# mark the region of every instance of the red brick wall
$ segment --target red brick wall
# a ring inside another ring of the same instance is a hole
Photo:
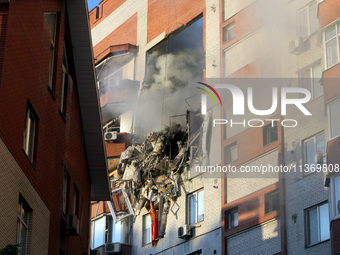
[[[337,97],[340,93],[340,89],[338,79],[336,79],[340,77],[339,71],[340,73],[340,64],[338,64],[323,72],[323,77],[324,97],[324,101],[327,102],[333,98]]]
[[[127,1],[125,0],[104,0],[99,3],[99,6],[97,6],[91,10],[89,10],[89,21],[91,28],[92,29],[102,21],[113,12],[121,5],[125,2]],[[97,18],[97,13],[99,14]]]
[[[240,133],[234,136],[229,139],[222,142],[222,163],[226,162],[225,161],[224,156],[224,147],[229,145],[236,141],[237,143],[238,151],[243,152],[238,154],[237,161],[233,162],[233,165],[240,165],[269,151],[280,146],[281,140],[282,127],[279,122],[277,126],[278,130],[278,140],[267,145],[263,145],[263,127],[273,122],[269,121],[265,121],[262,128],[249,128],[243,132]],[[279,116],[274,116],[270,119],[280,119]],[[225,128],[222,128],[222,137],[224,137]]]
[[[36,189],[50,211],[50,223],[49,240],[49,254],[59,255],[61,249],[66,254],[87,254],[89,230],[90,184],[86,155],[84,145],[76,83],[69,86],[67,99],[66,122],[59,113],[61,76],[62,48],[64,44],[64,32],[65,22],[63,2],[55,0],[47,2],[42,0],[37,2],[12,0],[9,6],[7,33],[7,41],[3,63],[2,82],[0,89],[0,135],[32,184]],[[79,203],[80,237],[62,237],[60,230],[60,220],[62,216],[62,191],[63,165],[66,165],[70,175],[70,182],[68,196],[67,214],[71,213],[72,207],[73,185],[76,185],[79,192]],[[44,11],[59,11],[59,18],[58,35],[56,44],[58,49],[56,55],[55,98],[53,98],[48,88],[48,82],[50,43],[48,27],[44,17]],[[23,150],[23,138],[27,99],[31,103],[39,118],[36,148],[36,161],[33,166]]]
[[[8,4],[0,4],[0,87],[1,85],[2,69],[3,65],[4,55],[6,39],[7,28],[8,10]]]
[[[161,0],[149,0],[148,3],[148,42],[149,42],[163,32],[167,34],[175,30],[183,25],[185,25],[196,17],[204,12],[205,8],[205,0],[188,1],[176,0],[171,1]]]
[[[330,232],[331,238],[331,246],[332,254],[339,254],[340,252],[340,244],[339,240],[340,232],[340,220],[338,219],[331,222]]]
[[[115,45],[130,43],[130,44],[135,45],[137,44],[137,13],[136,13],[127,20],[120,26],[106,37],[99,43],[93,48],[93,52],[95,59],[97,55],[98,55],[110,46]],[[93,29],[93,27],[90,28]]]
[[[273,184],[252,194],[232,202],[224,206],[223,205],[222,224],[222,230],[225,237],[229,236],[246,229],[269,220],[278,216],[280,211],[275,211],[265,214],[265,194],[278,189],[278,184]],[[231,229],[227,229],[227,212],[236,207],[238,208],[238,217],[239,225],[236,227]]]
[[[323,1],[323,2],[319,4],[319,16],[318,14],[319,22],[319,28],[321,29],[339,18],[340,14],[340,4],[338,0],[326,0],[328,1]]]

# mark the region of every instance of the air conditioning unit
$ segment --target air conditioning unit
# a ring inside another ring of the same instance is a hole
[[[121,244],[119,243],[106,243],[105,246],[105,253],[110,254],[121,254]]]
[[[289,44],[289,52],[294,54],[296,55],[302,52],[303,48],[303,41],[301,37],[296,37],[290,41]]]
[[[67,226],[66,230],[68,231],[69,235],[79,235],[79,221],[76,215],[75,214],[71,214],[67,216]]]
[[[191,237],[191,226],[186,224],[178,228],[178,237],[182,239],[187,239]]]
[[[104,137],[106,141],[110,141],[118,139],[117,138],[117,136],[118,132],[116,131],[113,131],[109,132],[105,132]]]

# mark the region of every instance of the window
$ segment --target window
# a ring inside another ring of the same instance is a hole
[[[92,232],[91,241],[91,248],[94,249],[104,244],[105,243],[105,239],[104,233],[106,233],[105,231],[106,221],[105,223],[106,217],[102,217],[98,219],[97,219],[91,223],[91,234]]]
[[[305,88],[311,92],[312,98],[313,99],[317,98],[323,95],[323,89],[320,83],[321,78],[322,76],[322,72],[320,63],[317,64],[312,66],[305,69],[300,72],[299,73],[299,82],[301,87]]]
[[[277,123],[276,123],[273,125],[272,123],[267,125],[263,128],[263,133],[264,145],[265,145],[269,144],[278,140],[278,132]]]
[[[65,115],[67,98],[68,79],[69,79],[68,63],[67,59],[66,46],[64,45],[63,57],[62,66],[61,88],[60,97],[60,110],[63,115]]]
[[[223,28],[223,43],[226,43],[235,38],[235,22],[233,22],[228,25],[224,27]]]
[[[55,51],[56,45],[56,36],[57,18],[57,14],[52,12],[50,13],[45,13],[44,15],[46,20],[48,24],[50,29],[51,41],[50,61],[49,62],[49,81],[48,86],[51,90],[53,88],[53,84],[54,66]]]
[[[112,241],[112,237],[113,227],[112,229],[113,224],[113,220],[112,216],[107,216],[106,218],[105,235],[105,243],[111,242]]]
[[[299,30],[299,35],[303,38],[304,38],[310,35],[318,30],[317,8],[317,4],[316,1],[313,1],[312,3],[301,10],[300,10],[298,14]]]
[[[238,208],[236,208],[229,210],[227,213],[227,229],[231,229],[237,227],[238,225]]]
[[[331,138],[333,138],[340,135],[340,100],[337,100],[329,105],[329,114],[330,130],[330,134]]]
[[[267,214],[274,211],[278,211],[280,207],[280,199],[279,194],[280,194],[278,190],[277,190],[270,192],[266,194],[265,195],[265,213]]]
[[[327,68],[331,67],[339,62],[339,46],[340,26],[340,22],[337,23],[330,26],[325,30],[324,35],[325,46],[326,64]]]
[[[151,243],[152,236],[151,235],[151,219],[150,214],[147,214],[143,216],[143,245],[145,245]]]
[[[63,213],[66,214],[67,201],[68,187],[69,175],[66,169],[66,166],[64,166],[63,184],[63,194],[62,192],[63,200]]]
[[[28,104],[26,110],[25,128],[24,131],[24,141],[23,148],[30,161],[33,163],[34,159],[34,152],[35,146],[36,134],[38,118],[30,104]]]
[[[79,201],[78,203],[79,196],[79,192],[76,186],[74,186],[73,195],[73,207],[72,211],[73,209],[72,213],[78,215],[78,207]]]
[[[329,216],[328,203],[324,203],[324,204],[319,205],[306,210],[306,230],[307,234],[306,238],[307,246],[309,246],[326,240],[330,238],[329,223]]]
[[[335,201],[335,216],[339,216],[340,214],[340,176],[338,176],[334,178],[334,189],[335,195],[334,193],[335,197],[334,195]]]
[[[236,161],[238,157],[237,148],[237,142],[231,144],[226,147],[225,147],[224,151],[225,165],[231,164],[232,163]]]
[[[204,191],[202,190],[199,191],[188,195],[188,221],[189,225],[191,225],[198,222],[203,221],[204,217],[203,211],[204,203]]]
[[[304,155],[305,173],[311,173],[316,168],[316,164],[323,164],[326,157],[325,135],[326,134],[322,133],[320,134],[315,136],[311,138],[304,141]],[[322,153],[322,159],[318,159],[317,153]]]
[[[101,217],[91,221],[91,239],[90,237],[91,244],[91,249],[94,249],[106,243],[116,242],[119,243],[128,243],[128,227],[129,221],[125,219],[116,223],[113,220],[112,215],[104,215]]]
[[[30,241],[30,233],[31,231],[29,230],[30,226],[31,218],[32,214],[32,210],[23,197],[20,194],[19,199],[19,204],[17,218],[17,242],[19,245],[19,255],[29,254],[28,248],[29,248],[28,242],[29,243]]]

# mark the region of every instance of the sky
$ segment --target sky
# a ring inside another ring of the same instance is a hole
[[[101,0],[87,0],[88,6],[88,11],[92,10],[94,7],[99,5],[99,2],[101,2]]]

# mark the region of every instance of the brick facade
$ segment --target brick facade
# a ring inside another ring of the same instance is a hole
[[[20,192],[33,211],[32,215],[31,254],[88,254],[91,184],[88,163],[88,159],[85,147],[77,80],[71,47],[68,47],[70,38],[70,32],[66,8],[67,4],[63,1],[40,1],[33,3],[29,1],[11,1],[7,6],[0,3],[0,77],[1,81],[0,90],[0,124],[1,150],[2,165],[3,182],[1,186],[2,198],[0,208],[7,208],[6,213],[1,219],[1,248],[6,245],[16,243],[16,216]],[[34,161],[30,160],[23,149],[26,109],[28,104],[35,113],[37,118],[34,146]],[[45,12],[57,12],[57,18],[54,66],[53,88],[49,90],[49,62],[51,51],[51,33],[47,22],[44,16]],[[65,95],[66,110],[61,114],[60,110],[62,66],[64,44],[68,49],[69,71],[70,77]],[[74,209],[73,201],[75,187],[78,191],[76,206],[76,214],[79,220],[79,236],[68,236],[63,228],[66,223],[68,214],[72,214]],[[65,168],[69,175],[67,188],[66,213],[63,213],[63,180]],[[8,6],[8,16],[4,15],[4,11]]]

